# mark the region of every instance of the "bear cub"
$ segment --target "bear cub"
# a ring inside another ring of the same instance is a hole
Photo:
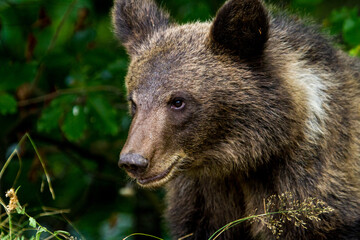
[[[173,238],[177,239],[188,235],[188,239],[206,239],[223,226],[235,220],[251,215],[264,213],[267,201],[271,201],[274,210],[291,205],[291,201],[305,202],[313,198],[329,211],[318,212],[318,219],[302,216],[281,222],[280,239],[360,239],[360,61],[332,47],[330,41],[313,27],[287,16],[270,12],[260,0],[229,0],[220,8],[212,21],[191,23],[182,25],[172,22],[167,12],[159,8],[153,0],[115,0],[112,14],[115,34],[126,49],[131,59],[126,78],[126,84],[132,121],[127,140],[120,155],[119,165],[141,186],[150,188],[162,186],[166,188],[167,211],[166,215]],[[274,239],[279,237],[269,229],[269,218],[254,222],[246,221],[223,232],[218,239]],[[276,214],[271,217],[274,222],[282,220],[284,215]],[[274,196],[285,196],[281,200]]]

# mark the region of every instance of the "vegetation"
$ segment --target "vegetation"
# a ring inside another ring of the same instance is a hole
[[[24,227],[34,230],[21,232],[24,239],[49,236],[49,231],[58,238],[105,239],[119,239],[135,232],[140,232],[168,239],[167,230],[161,223],[162,201],[162,190],[150,192],[136,188],[117,166],[118,154],[125,140],[130,122],[127,110],[123,80],[127,69],[128,57],[113,36],[109,12],[113,0],[0,0],[0,126],[0,161],[2,169],[0,176],[0,196],[1,200],[0,225],[1,237],[9,236],[9,222],[13,223],[13,228]],[[314,19],[327,32],[334,36],[335,43],[351,55],[360,57],[360,6],[357,0],[268,0],[269,3]],[[211,19],[224,0],[161,0],[161,4],[169,10],[176,21],[181,22]],[[6,192],[10,189],[18,189],[7,196],[16,196],[21,204],[15,207],[16,214],[8,214]],[[41,191],[49,182],[51,191]],[[17,225],[18,221],[27,225]]]

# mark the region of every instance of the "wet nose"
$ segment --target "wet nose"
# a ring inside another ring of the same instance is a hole
[[[135,154],[131,153],[132,154],[124,154],[120,155],[120,159],[118,163],[119,167],[123,168],[127,171],[135,175],[135,176],[144,173],[148,165],[148,160],[143,157],[139,154]]]

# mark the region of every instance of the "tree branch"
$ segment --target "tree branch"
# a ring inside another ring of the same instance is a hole
[[[18,107],[23,107],[47,101],[49,101],[57,97],[62,95],[75,94],[82,94],[92,92],[111,92],[117,95],[121,95],[122,93],[119,89],[113,86],[93,86],[91,87],[78,88],[68,89],[63,89],[57,90],[54,92],[41,96],[33,98],[20,101],[18,101]]]

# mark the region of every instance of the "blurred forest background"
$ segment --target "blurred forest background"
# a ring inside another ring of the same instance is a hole
[[[26,207],[26,213],[36,219],[44,227],[52,231],[63,230],[80,239],[120,239],[132,233],[139,232],[151,234],[168,239],[167,229],[161,217],[163,208],[163,190],[151,191],[137,188],[117,166],[118,156],[126,138],[130,120],[125,99],[124,78],[128,63],[128,56],[113,36],[109,12],[112,6],[112,0],[0,0],[0,168],[0,196],[3,203],[9,203],[4,193],[9,189],[21,186],[17,193],[21,205]],[[353,56],[360,56],[360,0],[268,0],[268,3],[313,20],[334,37],[336,44]],[[211,19],[224,0],[159,0],[159,4],[171,12],[174,20],[181,23],[190,21]],[[22,214],[12,215],[13,239],[16,234],[15,229],[27,239],[39,232],[34,226],[39,227]],[[44,171],[30,139],[26,137],[18,144],[25,133],[29,133],[47,169],[56,197],[53,201]],[[9,236],[9,220],[4,208],[0,209],[0,222],[1,240]],[[4,165],[13,153],[13,160]],[[49,235],[42,233],[42,238]]]

